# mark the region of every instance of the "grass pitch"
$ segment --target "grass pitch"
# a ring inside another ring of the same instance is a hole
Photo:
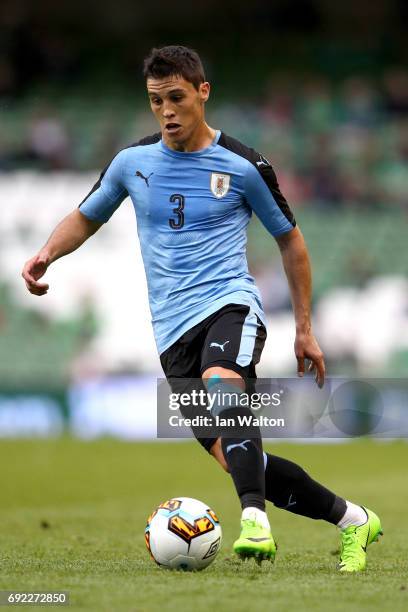
[[[1,441],[0,446],[1,473],[0,478],[0,588],[24,591],[65,590],[70,592],[71,608],[87,610],[132,611],[216,610],[223,611],[312,610],[322,611],[408,610],[407,515],[408,499],[407,482],[408,444],[403,442],[381,443],[358,441],[345,445],[267,445],[273,452],[301,463],[312,475],[346,498],[365,504],[381,516],[385,535],[381,542],[370,547],[367,572],[357,575],[338,574],[335,569],[339,542],[337,530],[331,525],[302,518],[268,505],[269,516],[279,548],[275,566],[264,562],[260,569],[254,562],[241,563],[231,555],[231,546],[239,531],[240,509],[228,475],[194,443],[172,444],[156,443],[136,444],[105,440],[88,443],[68,439],[40,441]],[[212,506],[220,518],[223,530],[223,546],[214,564],[200,573],[169,572],[158,567],[148,557],[143,538],[146,517],[155,506],[166,499],[178,495],[197,497]]]

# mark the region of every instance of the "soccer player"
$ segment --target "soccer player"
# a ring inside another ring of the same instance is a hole
[[[210,392],[234,390],[241,394],[256,376],[255,366],[259,361],[266,337],[265,320],[258,289],[248,271],[246,256],[246,229],[253,210],[278,244],[290,289],[296,327],[295,351],[299,377],[305,374],[305,360],[309,360],[319,388],[323,385],[325,373],[324,358],[310,326],[311,275],[308,254],[302,234],[285,199],[280,191],[274,170],[267,159],[255,151],[206,123],[204,109],[210,93],[200,58],[195,51],[181,46],[170,46],[152,50],[143,65],[151,109],[160,126],[160,131],[120,151],[106,167],[94,187],[77,208],[61,221],[39,253],[25,264],[22,275],[30,292],[39,296],[47,293],[49,286],[40,281],[51,263],[75,250],[107,221],[128,195],[132,198],[137,220],[137,227],[145,269],[155,338],[163,370],[173,388],[191,379],[201,379]],[[261,438],[255,434],[248,438],[237,432],[236,437],[198,438],[200,442],[231,476],[242,506],[241,534],[234,544],[234,551],[242,557],[274,560],[276,549],[265,510],[265,500],[297,514],[334,523],[341,529],[340,571],[353,572],[363,570],[366,564],[366,547],[382,533],[379,519],[372,511],[343,499],[312,479],[301,467],[285,459],[263,452]],[[227,408],[230,414],[239,415],[245,409],[238,405]],[[213,414],[223,414],[223,405],[214,405]]]

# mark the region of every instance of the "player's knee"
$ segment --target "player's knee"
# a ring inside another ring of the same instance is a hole
[[[203,380],[205,383],[208,391],[213,397],[210,407],[211,415],[214,416],[218,416],[225,410],[235,408],[239,403],[239,398],[242,392],[245,388],[245,381],[238,375],[232,379],[222,376],[218,373],[211,373],[206,379],[205,376],[208,370],[203,375]],[[233,371],[222,368],[227,374]],[[228,400],[226,404],[224,398]]]
[[[233,370],[220,366],[213,366],[208,368],[203,372],[202,377],[203,382],[206,384],[208,389],[209,389],[216,384],[222,383],[223,381],[227,381],[231,384],[235,385],[244,391],[245,387],[245,382],[242,377],[238,373]]]

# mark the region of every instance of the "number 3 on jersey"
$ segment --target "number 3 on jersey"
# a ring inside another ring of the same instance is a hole
[[[184,225],[184,213],[183,213],[185,201],[185,197],[180,194],[172,194],[170,197],[170,203],[176,203],[179,205],[173,209],[173,213],[177,214],[177,219],[175,220],[172,218],[169,219],[169,225],[173,230],[181,229]]]

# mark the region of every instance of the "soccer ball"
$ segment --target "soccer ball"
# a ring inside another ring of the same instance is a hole
[[[222,538],[222,531],[216,514],[203,502],[187,497],[176,497],[161,504],[152,513],[147,520],[145,531],[145,542],[152,559],[159,565],[169,569],[192,570],[201,570],[208,566],[214,559],[220,547]]]

